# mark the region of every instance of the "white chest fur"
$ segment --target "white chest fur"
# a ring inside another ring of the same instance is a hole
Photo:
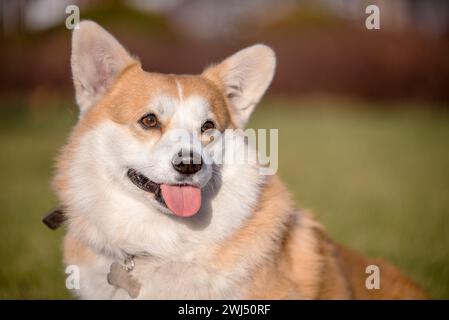
[[[243,292],[241,279],[245,278],[245,270],[233,270],[229,272],[209,266],[200,261],[169,261],[152,258],[135,258],[135,268],[129,274],[141,284],[140,292],[137,299],[237,299],[242,298]],[[99,256],[94,264],[81,266],[80,271],[81,280],[80,289],[73,292],[82,299],[132,299],[124,289],[111,286],[107,280],[107,275],[114,260]]]

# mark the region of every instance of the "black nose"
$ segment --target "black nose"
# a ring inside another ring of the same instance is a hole
[[[202,159],[199,154],[192,151],[184,151],[180,150],[176,156],[172,160],[172,164],[175,170],[183,174],[193,174],[201,170],[202,166]]]

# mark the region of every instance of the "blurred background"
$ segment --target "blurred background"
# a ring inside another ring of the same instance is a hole
[[[54,159],[77,118],[70,72],[70,31],[65,27],[66,5],[79,5],[81,19],[95,20],[117,37],[131,52],[140,58],[146,71],[172,73],[200,73],[207,64],[219,61],[235,51],[255,43],[266,43],[275,49],[278,59],[277,72],[269,92],[254,114],[250,127],[279,128],[279,173],[292,191],[299,206],[313,210],[332,236],[338,241],[371,256],[381,256],[393,262],[437,299],[449,299],[449,2],[444,0],[309,0],[148,0],[95,1],[91,0],[0,0],[0,236],[0,298],[68,298],[61,252],[63,230],[51,231],[41,223],[41,217],[57,203],[50,187]],[[370,3],[380,7],[380,30],[367,30],[365,9]]]

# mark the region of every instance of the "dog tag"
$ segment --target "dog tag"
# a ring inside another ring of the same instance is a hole
[[[113,262],[110,267],[110,271],[107,276],[107,280],[110,285],[120,288],[124,289],[128,293],[131,298],[137,298],[140,292],[141,284],[135,279],[132,276],[127,269],[118,262]]]

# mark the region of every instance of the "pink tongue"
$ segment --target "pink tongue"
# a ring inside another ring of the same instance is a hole
[[[179,186],[163,184],[161,186],[162,196],[168,208],[176,215],[182,217],[189,217],[197,213],[201,206],[201,191],[199,188],[192,186]]]

